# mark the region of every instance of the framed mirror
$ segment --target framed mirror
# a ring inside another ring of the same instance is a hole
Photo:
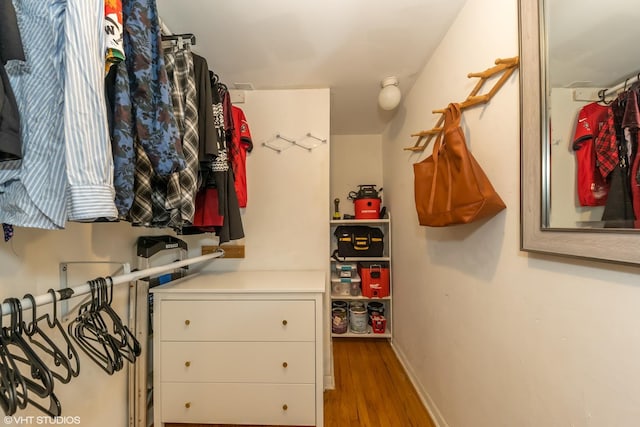
[[[640,228],[634,228],[634,220],[611,226],[602,220],[602,206],[590,207],[580,206],[577,195],[576,157],[572,145],[579,107],[597,101],[602,89],[613,89],[633,77],[640,71],[640,59],[634,58],[628,63],[620,63],[606,74],[597,78],[586,77],[579,74],[564,76],[558,64],[582,59],[597,50],[593,44],[580,47],[580,41],[587,43],[589,31],[581,14],[584,2],[573,8],[564,0],[519,0],[521,105],[521,250],[627,264],[640,264]],[[558,93],[574,94],[579,91],[587,96],[568,117],[557,116],[559,109],[556,103]],[[604,64],[614,60],[615,55],[633,56],[624,45],[616,47],[610,38],[606,49],[611,58],[598,57]],[[615,22],[616,31],[636,32],[625,37],[634,37],[638,33],[636,26]],[[573,10],[573,23],[561,23],[562,10]],[[600,14],[595,22],[612,29],[611,23]],[[573,163],[572,167],[562,165],[561,154],[566,154]],[[627,8],[616,12],[620,16],[628,16],[633,8]],[[610,31],[601,27],[600,38],[605,39]],[[572,210],[579,216],[569,218],[564,214]],[[569,64],[573,70],[582,71],[584,67]],[[559,131],[559,123],[564,123],[566,130]],[[577,31],[573,34],[567,32],[568,27]],[[616,96],[615,90],[606,95]],[[570,53],[562,52],[570,46]],[[619,4],[623,8],[623,2],[611,1]],[[567,182],[570,194],[566,194]],[[613,7],[608,3],[603,8]]]

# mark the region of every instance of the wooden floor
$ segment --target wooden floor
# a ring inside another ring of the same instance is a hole
[[[324,391],[324,426],[329,427],[435,427],[435,426],[399,362],[388,341],[384,339],[358,339],[341,338],[333,340],[335,389]],[[181,424],[166,424],[166,427],[205,427],[205,425]]]

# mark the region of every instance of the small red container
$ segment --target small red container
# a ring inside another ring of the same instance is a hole
[[[386,329],[386,321],[385,317],[378,314],[374,314],[371,318],[372,325],[372,330],[374,334],[381,334],[385,333]]]
[[[355,219],[378,219],[380,215],[380,210],[381,198],[361,198],[354,200]]]
[[[369,298],[381,298],[389,296],[390,292],[390,280],[388,263],[382,262],[361,262],[359,265],[358,270],[361,280],[361,291],[363,296]]]

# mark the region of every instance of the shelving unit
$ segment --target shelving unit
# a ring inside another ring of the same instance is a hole
[[[384,333],[374,333],[372,329],[371,325],[367,325],[367,333],[358,333],[352,332],[349,326],[346,333],[331,333],[332,338],[379,338],[392,339],[392,305],[393,293],[391,253],[391,220],[388,212],[383,219],[366,219],[330,220],[331,244],[331,248],[330,257],[337,248],[337,243],[334,233],[338,226],[347,225],[361,225],[379,228],[384,233],[384,242],[383,253],[381,257],[340,257],[338,262],[331,256],[329,277],[336,271],[336,263],[381,262],[389,265],[389,295],[381,298],[369,298],[361,295],[357,296],[349,295],[336,295],[331,289],[331,308],[334,301],[345,301],[349,303],[353,301],[363,301],[365,305],[371,302],[382,302],[384,305],[384,316],[386,320],[386,328]],[[328,316],[330,327],[333,320],[331,311]],[[346,316],[349,317],[349,311]]]

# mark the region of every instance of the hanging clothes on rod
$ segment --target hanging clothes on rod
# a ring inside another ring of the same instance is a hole
[[[199,138],[198,132],[199,124],[199,114],[193,58],[191,51],[191,38],[182,39],[182,35],[162,35],[164,65],[169,85],[172,106],[178,133],[178,141],[181,147],[185,165],[183,169],[164,176],[154,171],[149,157],[137,146],[135,191],[133,206],[129,213],[130,220],[135,225],[151,227],[169,227],[179,232],[184,226],[192,223],[195,209],[195,194],[197,189]]]
[[[164,177],[185,168],[185,162],[180,145],[179,132],[174,113],[170,87],[161,50],[161,36],[156,4],[148,0],[131,0],[123,3],[125,61],[119,64],[115,78],[114,97],[114,127],[113,134],[116,200],[120,218],[142,225],[149,224],[153,216],[152,207],[146,201],[146,195],[151,193],[150,183],[152,172]],[[140,193],[144,199],[134,199]]]
[[[640,125],[640,109],[638,102],[639,75],[627,78],[615,85],[598,91],[598,101],[589,103],[580,109],[572,145],[577,161],[577,184],[578,198],[581,206],[604,206],[602,218],[605,228],[638,228],[640,224],[640,156],[638,156],[638,129]]]
[[[200,157],[200,173],[202,178],[196,201],[196,211],[193,227],[184,227],[179,234],[199,234],[205,232],[214,232],[218,237],[220,243],[243,238],[244,232],[235,182],[236,178],[233,166],[233,156],[242,156],[233,143],[238,139],[234,135],[235,126],[242,126],[242,122],[235,125],[233,111],[227,86],[221,82],[218,75],[209,69],[209,82],[211,89],[211,102],[212,108],[217,150],[215,155],[207,153]],[[241,158],[237,157],[236,162]]]

